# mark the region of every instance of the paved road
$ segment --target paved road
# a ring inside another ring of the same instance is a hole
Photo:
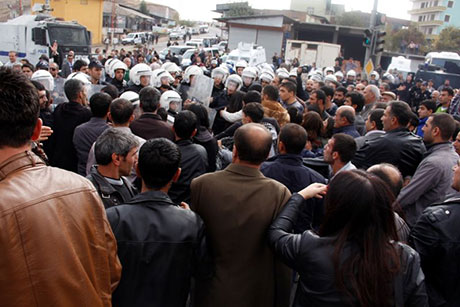
[[[165,48],[166,48],[168,40],[168,36],[163,36],[158,39],[158,44],[154,44],[152,45],[148,44],[148,49],[153,48],[158,52],[159,52]],[[221,36],[221,30],[220,28],[210,27],[209,29],[209,33],[201,34],[197,35],[193,35],[192,38],[200,38],[214,36]],[[123,48],[128,51],[132,51],[135,47],[134,45],[126,45],[124,46],[120,44],[113,48],[109,48],[109,50],[114,49],[119,49]],[[97,46],[93,46],[93,53],[95,49],[97,47],[101,48],[105,48],[105,46],[101,45]],[[184,43],[183,39],[177,40],[178,44],[182,44]]]

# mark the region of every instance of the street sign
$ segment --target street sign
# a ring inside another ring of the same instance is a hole
[[[371,73],[374,69],[374,67],[372,59],[369,59],[364,68],[365,68],[366,75],[369,77]]]

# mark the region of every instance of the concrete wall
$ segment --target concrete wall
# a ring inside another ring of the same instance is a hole
[[[283,39],[283,32],[281,31],[266,30],[262,29],[244,28],[238,27],[240,26],[230,25],[229,32],[228,46],[230,50],[236,49],[239,42],[253,43],[265,48],[266,57],[266,61],[271,64],[271,58],[275,52],[279,55],[281,52],[282,43]]]

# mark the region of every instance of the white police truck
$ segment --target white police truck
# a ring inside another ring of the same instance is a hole
[[[8,55],[10,51],[15,51],[19,59],[27,58],[33,65],[38,64],[40,56],[44,54],[50,57],[51,47],[54,42],[58,42],[59,63],[61,63],[67,53],[73,49],[76,58],[87,56],[91,53],[91,36],[85,27],[75,22],[68,22],[57,19],[47,14],[39,14],[37,15],[23,15],[16,18],[0,24],[0,61],[4,63],[8,62]]]

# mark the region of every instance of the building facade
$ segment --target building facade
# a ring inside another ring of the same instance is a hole
[[[411,0],[413,3],[412,9],[408,12],[411,16],[411,20],[417,24],[421,32],[423,32],[428,38],[432,38],[440,34],[443,29],[449,26],[460,27],[460,0]]]
[[[103,6],[103,0],[50,0],[49,3],[52,9],[51,15],[57,18],[61,18],[66,21],[76,21],[80,24],[85,26],[91,33],[92,39],[92,44],[97,44],[101,43],[102,39]],[[32,0],[31,6],[37,3],[44,4],[46,0]]]
[[[327,18],[329,21],[333,22],[335,17],[341,15],[345,10],[345,6],[342,4],[332,4],[330,0],[291,0],[290,6],[290,10],[300,11],[305,12],[309,15],[313,15],[320,16]]]

